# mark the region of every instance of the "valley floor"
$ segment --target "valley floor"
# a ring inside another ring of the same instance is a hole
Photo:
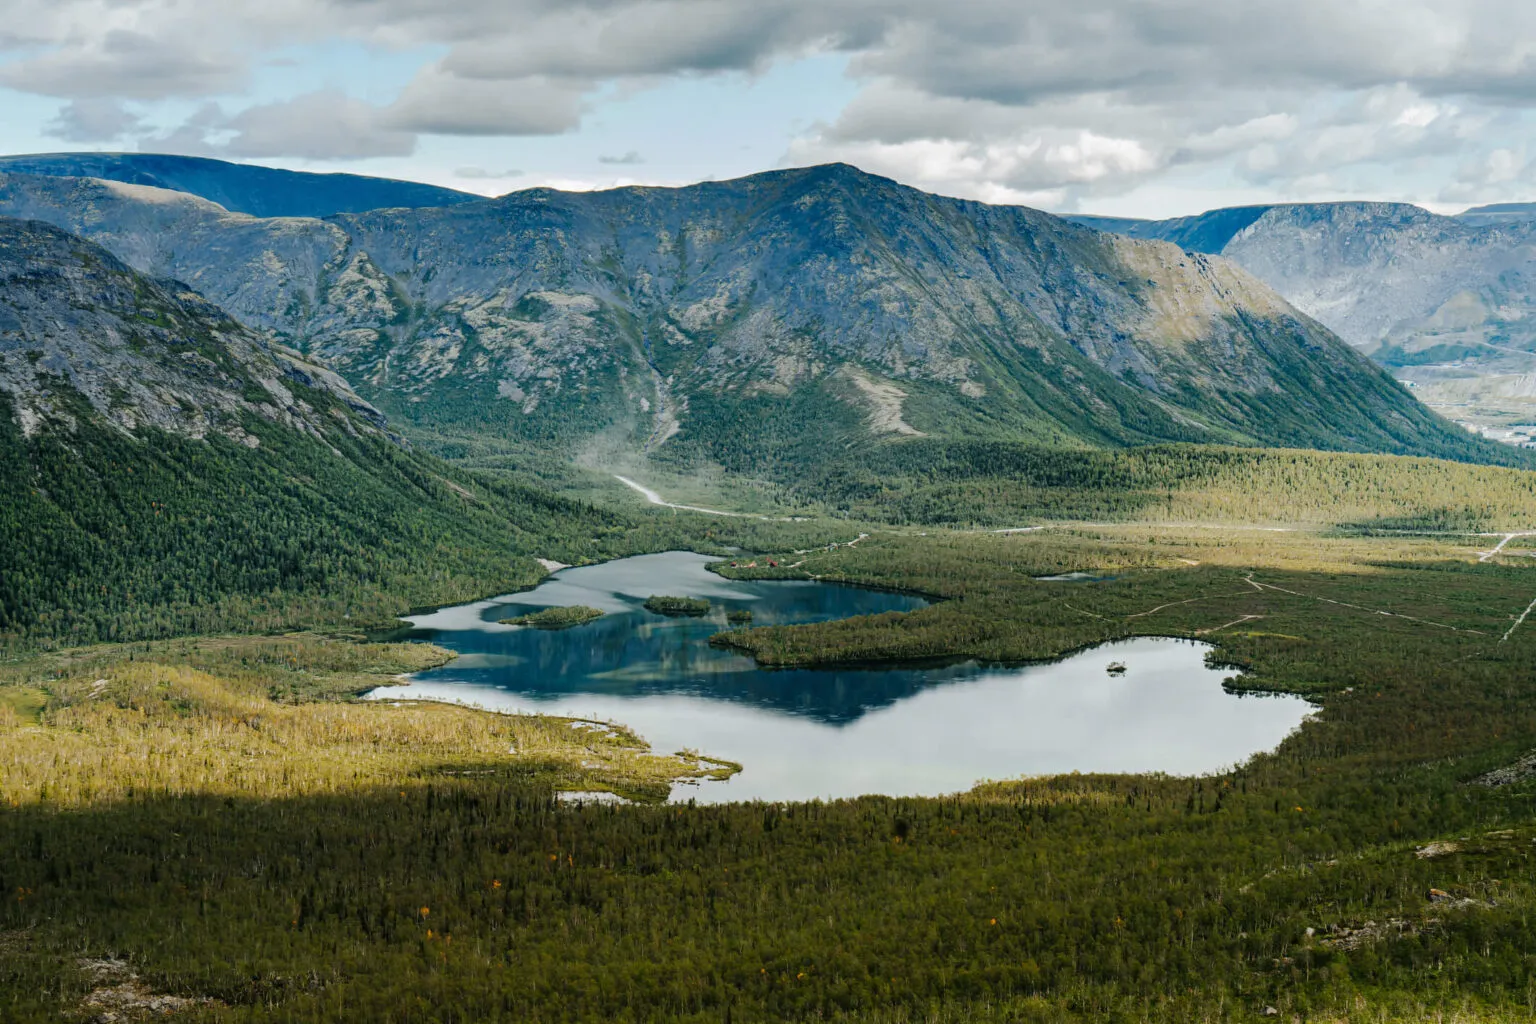
[[[775,666],[966,656],[1008,662],[1051,657],[1100,640],[1136,634],[1199,636],[1245,672],[1242,688],[1307,694],[1321,710],[1276,751],[1214,777],[1066,776],[984,784],[957,797],[695,807],[653,803],[672,779],[731,768],[651,753],[628,732],[438,706],[351,701],[356,692],[446,657],[437,649],[312,636],[211,638],[59,651],[4,665],[0,694],[0,1020],[129,1019],[156,1004],[185,1021],[778,1020],[923,1021],[1220,1020],[1529,1020],[1536,983],[1536,799],[1517,765],[1536,745],[1536,627],[1518,617],[1536,596],[1531,537],[1466,534],[1362,536],[1325,530],[1059,524],[1032,533],[891,529],[736,574],[814,576],[919,591],[943,599],[916,612],[730,634],[733,643]],[[603,789],[641,801],[629,806],[559,803],[557,791]],[[1093,583],[1036,580],[1077,570],[1105,577]]]

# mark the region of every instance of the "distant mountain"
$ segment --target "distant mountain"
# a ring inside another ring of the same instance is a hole
[[[122,639],[187,632],[384,621],[413,605],[462,600],[526,584],[543,572],[523,554],[583,550],[613,525],[605,514],[528,489],[471,476],[402,445],[377,412],[338,377],[242,326],[183,285],[138,274],[100,247],[46,224],[0,218],[0,648],[10,641]]]
[[[1408,204],[1354,202],[1238,208],[1160,222],[1078,217],[1077,221],[1133,237],[1167,239],[1197,252],[1218,254],[1244,267],[1295,305],[1411,384],[1423,400],[1451,416],[1484,426],[1536,421],[1536,204],[1507,204],[1471,210],[1457,217],[1439,216]]]
[[[1488,458],[1504,456],[1426,412],[1395,382],[1230,261],[1187,253],[1175,244],[1117,239],[1039,212],[936,197],[838,164],[673,189],[631,188],[584,194],[541,189],[435,209],[376,211],[321,220],[245,218],[190,197],[120,184],[24,175],[0,176],[0,212],[45,219],[94,238],[140,269],[186,281],[254,326],[348,376],[365,395],[417,434],[460,449],[530,443],[596,459],[638,451],[677,462],[782,478],[851,445],[912,436],[1007,438],[1062,445],[1123,445],[1163,440],[1263,444]]]
[[[1462,222],[1481,225],[1503,224],[1536,220],[1536,203],[1504,203],[1471,208],[1455,216]]]
[[[482,198],[468,193],[422,183],[340,173],[299,172],[197,157],[132,153],[59,153],[0,157],[0,172],[68,177],[90,177],[189,193],[217,204],[232,212],[262,217],[317,217],[382,208],[444,206]]]
[[[1268,206],[1248,206],[1222,209],[1199,215],[1165,220],[1102,217],[1089,215],[1069,215],[1065,219],[1099,230],[1139,238],[1172,242],[1189,251],[1210,254],[1220,254],[1233,237],[1247,228],[1274,207]]]

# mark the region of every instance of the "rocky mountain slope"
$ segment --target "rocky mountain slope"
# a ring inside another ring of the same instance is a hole
[[[933,196],[840,164],[672,189],[636,188],[577,194],[541,189],[442,208],[376,211],[319,219],[245,217],[193,197],[111,182],[14,174],[0,177],[0,213],[41,218],[94,238],[140,269],[184,280],[252,325],[346,375],[372,402],[448,450],[528,442],[605,459],[639,451],[683,463],[783,476],[835,449],[885,436],[1007,437],[1056,444],[1120,444],[1164,440],[1276,444],[1480,458],[1491,451],[1428,413],[1392,380],[1231,261],[1186,252],[1175,244],[1117,239],[1026,208],[989,206]]]
[[[578,536],[584,552],[610,525],[605,514],[509,483],[478,478],[401,444],[377,412],[338,377],[242,326],[183,285],[138,274],[99,246],[40,222],[0,218],[0,649],[13,641],[120,639],[182,632],[380,621],[415,604],[461,600],[528,583],[543,573],[526,554],[564,551],[562,538]]]
[[[336,431],[384,436],[385,418],[335,374],[245,328],[182,284],[139,276],[103,249],[47,224],[0,218],[0,395],[7,397],[25,438],[54,427],[72,428],[86,403],[90,415],[132,436],[147,428],[200,440],[214,433],[253,448],[261,442],[244,427],[253,416],[321,440]]]
[[[1536,345],[1536,321],[1529,322],[1536,307],[1536,273],[1531,266],[1536,227],[1512,213],[1505,219],[1437,216],[1413,205],[1384,203],[1327,203],[1235,208],[1161,222],[1081,217],[1076,221],[1130,237],[1171,241],[1190,251],[1223,255],[1243,266],[1353,345],[1393,367],[1429,361],[1448,347],[1516,341],[1516,349]],[[1467,354],[1498,360],[1497,349]]]
[[[317,217],[389,207],[445,206],[481,198],[468,193],[422,183],[340,173],[299,172],[197,157],[136,153],[59,153],[0,156],[0,172],[96,178],[193,194],[220,205],[229,211],[265,217]]]
[[[1296,306],[1413,385],[1420,397],[1448,415],[1483,426],[1536,416],[1530,396],[1536,365],[1536,221],[1529,203],[1473,209],[1458,217],[1437,216],[1413,205],[1377,203],[1339,203],[1236,208],[1167,221],[1133,221],[1102,218],[1075,218],[1083,223],[1132,237],[1166,239],[1197,252],[1222,254],[1269,284]]]

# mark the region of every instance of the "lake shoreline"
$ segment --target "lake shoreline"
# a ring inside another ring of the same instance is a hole
[[[1081,771],[1198,775],[1219,771],[1277,744],[1315,708],[1292,695],[1265,706],[1235,701],[1227,678],[1241,673],[1208,658],[1216,646],[1200,638],[1164,633],[1086,637],[1043,658],[1004,661],[964,656],[835,661],[831,664],[763,665],[729,642],[747,631],[722,629],[732,613],[749,609],[764,628],[793,628],[931,608],[920,595],[840,581],[732,579],[713,572],[714,557],[700,552],[667,552],[567,570],[545,581],[547,591],[451,607],[412,623],[414,637],[461,652],[456,662],[370,694],[373,699],[439,700],[519,713],[620,721],[659,750],[709,751],[712,758],[746,766],[731,782],[690,794],[703,801],[837,799],[872,793],[900,797],[964,792],[982,779]],[[610,613],[586,625],[556,632],[501,626],[501,620],[526,609],[581,604]],[[672,617],[645,609],[653,591],[694,597],[710,606],[707,617]]]
[[[625,554],[578,564],[564,565],[548,572],[538,580],[516,590],[502,591],[480,598],[437,605],[413,607],[395,619],[400,625],[381,630],[364,630],[368,642],[385,642],[417,629],[409,620],[429,616],[449,609],[484,603],[496,602],[538,589],[560,573],[573,569],[586,569],[622,561],[632,558],[671,554],[686,554],[720,560],[705,566],[707,570],[730,582],[812,582],[832,586],[842,586],[864,591],[920,598],[930,603],[946,602],[946,597],[913,589],[861,583],[842,579],[823,579],[808,575],[764,577],[734,577],[718,572],[714,566],[723,564],[724,558],[718,554],[677,548],[658,551]],[[533,559],[542,564],[546,559]]]

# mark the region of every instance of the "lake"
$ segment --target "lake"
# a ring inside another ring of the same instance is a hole
[[[745,770],[727,782],[676,785],[672,799],[705,802],[834,798],[867,794],[936,795],[968,789],[979,780],[1074,771],[1199,773],[1220,770],[1278,744],[1312,708],[1300,697],[1231,695],[1221,685],[1230,672],[1205,665],[1206,643],[1147,637],[1106,644],[1053,663],[1004,668],[970,662],[940,667],[764,671],[749,658],[708,646],[708,636],[728,628],[727,610],[750,609],[754,625],[790,624],[923,607],[920,597],[805,581],[729,581],[705,570],[714,557],[675,551],[562,570],[530,591],[413,616],[409,635],[459,652],[456,661],[370,695],[382,699],[431,698],[495,708],[621,721],[646,738],[659,753],[689,748],[744,764]],[[586,605],[610,613],[595,622],[559,631],[500,625],[496,620],[563,605]],[[705,618],[667,618],[641,607],[651,594],[705,598],[713,607]],[[1112,661],[1126,665],[1120,676],[1105,671]]]

